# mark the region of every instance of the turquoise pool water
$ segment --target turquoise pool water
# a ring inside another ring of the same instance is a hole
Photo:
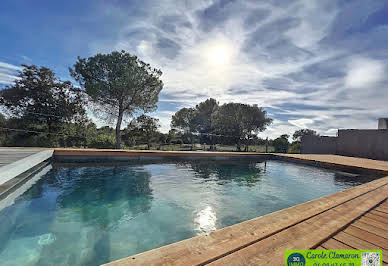
[[[30,180],[25,189],[16,199],[8,198],[0,203],[0,265],[97,265],[208,232],[317,198],[357,185],[370,181],[376,177],[347,173],[278,161],[199,161],[178,161],[137,164],[96,166],[92,165],[58,165],[44,169],[41,177]]]

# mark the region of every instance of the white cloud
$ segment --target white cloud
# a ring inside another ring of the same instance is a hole
[[[327,35],[329,28],[335,17],[337,13],[336,9],[326,7],[324,1],[314,0],[307,0],[303,1],[297,1],[293,9],[293,15],[299,18],[300,22],[298,26],[293,28],[288,31],[285,35],[289,37],[296,46],[304,48],[310,48],[314,46],[322,39]]]
[[[20,70],[23,68],[18,66],[17,66],[3,62],[0,62],[0,69],[17,70],[15,71]]]
[[[2,62],[0,62],[0,84],[8,85],[13,84],[16,79],[20,79],[16,76],[17,72],[18,70],[19,72],[22,68],[23,67],[16,66],[8,63]]]
[[[276,120],[276,118],[273,122],[273,124],[268,127],[264,132],[261,132],[257,135],[261,138],[267,138],[273,139],[278,137],[284,134],[290,135],[291,136],[294,131],[298,130],[298,127],[282,122],[284,121]]]
[[[289,123],[303,129],[308,128],[314,123],[314,120],[306,118],[302,118],[300,119],[292,120],[288,120]]]
[[[347,74],[345,79],[345,83],[346,87],[351,88],[367,88],[371,89],[371,85],[372,86],[381,81],[382,81],[385,75],[385,68],[384,64],[380,61],[367,58],[360,57],[356,57],[351,59],[349,63],[348,68]]]

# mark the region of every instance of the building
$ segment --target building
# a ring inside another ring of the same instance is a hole
[[[388,160],[388,119],[386,118],[379,119],[378,129],[339,129],[338,132],[337,137],[317,136],[306,136],[302,137],[301,149],[301,153],[310,154],[333,154],[382,160]]]
[[[388,118],[380,118],[378,121],[378,129],[388,129]]]

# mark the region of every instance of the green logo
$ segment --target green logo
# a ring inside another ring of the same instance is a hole
[[[293,253],[289,255],[287,259],[287,266],[305,266],[306,262],[304,256],[302,254],[298,253]]]

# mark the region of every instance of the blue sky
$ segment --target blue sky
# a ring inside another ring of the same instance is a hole
[[[68,67],[72,66],[78,56],[84,57],[124,49],[163,71],[164,88],[161,94],[158,110],[152,114],[160,119],[163,131],[168,131],[172,113],[185,106],[192,106],[212,96],[223,103],[232,101],[259,105],[265,108],[274,120],[273,126],[260,135],[273,137],[302,128],[312,128],[324,135],[334,135],[338,128],[377,128],[377,117],[388,116],[388,0],[299,0],[245,1],[217,0],[162,0],[158,1],[80,0],[55,1],[3,0],[0,4],[0,87],[11,84],[21,63],[43,65],[53,69],[61,79],[69,79]],[[97,121],[100,126],[104,121]]]

